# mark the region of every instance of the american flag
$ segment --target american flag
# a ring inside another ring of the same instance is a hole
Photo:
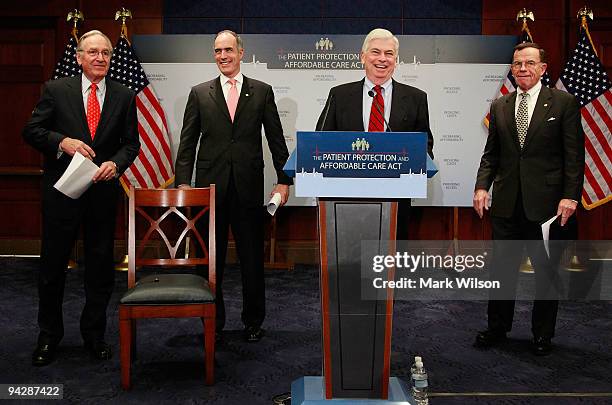
[[[70,77],[75,76],[81,74],[81,69],[76,60],[76,54],[77,44],[76,33],[71,36],[66,46],[61,59],[57,63],[53,72],[52,80],[54,80],[65,77]]]
[[[126,192],[131,184],[136,188],[164,188],[174,181],[174,172],[168,127],[162,107],[147,77],[130,44],[125,37],[121,36],[113,52],[109,72],[110,78],[128,87],[136,92],[136,99],[138,123],[138,128],[141,144],[141,148],[138,156],[134,162],[121,178],[121,182]]]
[[[516,90],[516,83],[512,74],[511,68],[509,69],[505,79],[501,86],[500,90],[495,98],[499,98]],[[526,22],[524,22],[521,33],[520,39],[518,44],[528,42],[533,42],[532,37]],[[544,86],[551,87],[552,80],[547,70],[541,78],[541,81]],[[487,114],[483,121],[487,129],[489,126],[490,113]]]
[[[584,186],[582,194],[582,202],[585,209],[590,209],[612,200],[612,177],[611,173],[612,165],[612,138],[611,134],[612,122],[611,117],[612,107],[612,83],[595,52],[586,24],[581,27],[578,42],[572,56],[566,65],[556,85],[558,89],[569,92],[575,96],[581,106],[582,125],[585,133],[585,165]]]

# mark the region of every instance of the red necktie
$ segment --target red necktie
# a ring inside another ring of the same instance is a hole
[[[94,138],[96,131],[100,118],[100,107],[96,93],[97,87],[96,83],[92,83],[90,87],[90,92],[88,96],[87,103],[87,121],[91,136],[92,140]]]
[[[375,95],[372,103],[369,122],[368,129],[369,132],[384,132],[384,122],[383,118],[384,110],[384,100],[382,96],[382,89],[380,85],[376,85],[374,88]]]

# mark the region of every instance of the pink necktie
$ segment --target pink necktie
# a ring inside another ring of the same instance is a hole
[[[88,96],[87,103],[87,121],[91,136],[92,139],[94,139],[96,131],[100,118],[100,106],[96,95],[97,85],[93,82],[90,87],[90,92]]]
[[[227,100],[227,104],[229,112],[232,122],[233,122],[237,107],[239,97],[236,84],[238,82],[234,79],[229,79],[230,87]]]

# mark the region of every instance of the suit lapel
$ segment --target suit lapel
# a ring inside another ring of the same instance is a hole
[[[236,112],[234,118],[235,123],[238,119],[241,112],[249,102],[252,98],[255,90],[251,87],[249,79],[243,75],[243,82],[242,87],[237,106]]]
[[[81,75],[78,75],[71,78],[68,82],[69,94],[67,98],[74,113],[75,119],[80,122],[83,136],[82,140],[91,145],[91,135],[87,123],[81,86]]]
[[[228,120],[231,121],[228,108],[227,107],[227,103],[223,94],[221,85],[220,76],[215,80],[213,85],[211,85],[209,93],[211,97]]]
[[[396,81],[394,80],[392,81],[393,85],[391,107],[389,122],[390,129],[399,130],[394,128],[402,128],[402,119],[406,116],[407,112],[407,108],[409,104],[407,100],[407,94],[404,94],[402,87],[398,85]]]
[[[348,104],[348,118],[350,122],[349,128],[355,128],[354,131],[365,131],[363,120],[363,89],[365,78],[360,81],[355,83],[356,84],[352,90],[347,100]],[[343,100],[336,100],[336,105],[345,101]],[[361,112],[355,115],[355,113],[353,113],[357,111]]]
[[[525,141],[523,148],[524,149],[527,147],[530,141],[534,136],[537,132],[542,123],[544,122],[550,110],[552,103],[552,92],[546,87],[542,85],[539,95],[534,111],[531,118]]]
[[[515,111],[515,105],[517,94],[515,90],[506,100],[505,106],[503,108],[504,121],[516,147],[519,152],[521,150],[520,143],[518,137],[518,131],[516,126]]]

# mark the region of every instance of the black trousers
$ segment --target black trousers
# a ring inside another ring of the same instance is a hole
[[[553,338],[554,334],[558,307],[557,290],[558,277],[557,272],[564,245],[559,243],[551,243],[550,252],[550,258],[546,253],[542,239],[541,223],[528,220],[523,207],[521,194],[518,195],[513,214],[510,218],[492,217],[491,221],[493,230],[494,247],[491,265],[491,274],[506,286],[503,298],[507,298],[508,286],[514,292],[518,278],[518,272],[523,256],[523,248],[525,248],[535,270],[536,296],[533,304],[532,317],[532,332],[535,337]],[[488,303],[488,326],[489,330],[500,332],[509,332],[512,327],[515,303],[514,299],[496,299],[493,292]],[[551,225],[550,240],[567,240],[576,238],[577,230],[576,218],[574,214],[564,227]]]
[[[114,285],[114,275],[113,249],[116,218],[117,199],[120,189],[116,181],[95,184],[77,200],[70,199],[53,188],[51,184],[43,184],[42,219],[43,223],[40,268],[38,284],[39,300],[38,323],[40,331],[38,341],[42,344],[58,344],[64,335],[63,310],[64,287],[68,261],[81,225],[83,229],[85,262],[84,284],[86,301],[80,319],[81,334],[85,342],[103,340],[106,326],[106,311]]]
[[[244,325],[258,327],[263,323],[265,316],[264,246],[264,223],[262,205],[253,206],[242,204],[231,174],[227,192],[224,201],[216,200],[216,324],[217,332],[224,329],[226,318],[225,303],[222,285],[224,276],[229,231],[230,227],[235,241],[240,265],[242,284],[242,310],[241,319]],[[208,272],[203,268],[198,268],[199,272]],[[201,226],[209,226],[207,222]]]

